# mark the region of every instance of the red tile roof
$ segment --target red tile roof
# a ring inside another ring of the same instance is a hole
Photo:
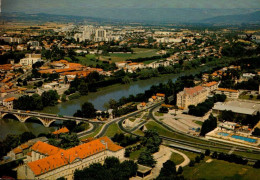
[[[191,95],[195,94],[203,90],[203,87],[201,86],[194,86],[196,87],[188,88],[184,88],[185,93]]]
[[[219,83],[215,81],[211,82],[208,83],[202,85],[205,87],[210,87],[215,85]]]
[[[43,142],[41,141],[36,142],[34,145],[33,145],[31,149],[34,151],[38,152],[45,155],[52,155],[56,154],[61,151],[61,152],[65,150],[59,148]]]
[[[70,131],[65,127],[62,128],[56,131],[52,132],[52,134],[59,134],[64,133],[68,133]]]
[[[68,150],[64,150],[55,154],[39,160],[31,162],[28,163],[28,165],[33,172],[36,176],[47,172],[51,170],[55,169],[73,162],[74,160],[78,158],[83,159],[100,152],[105,150],[106,148],[111,151],[117,151],[121,149],[123,149],[124,148],[115,144],[107,137],[102,137],[100,138],[69,149]]]

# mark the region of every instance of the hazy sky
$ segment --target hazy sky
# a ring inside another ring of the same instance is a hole
[[[2,11],[7,12],[11,12],[15,11],[20,12],[31,12],[33,13],[38,12],[42,12],[55,13],[64,11],[64,14],[68,14],[67,12],[73,13],[77,13],[83,9],[92,8],[154,8],[158,7],[163,8],[260,8],[260,0],[2,0]]]

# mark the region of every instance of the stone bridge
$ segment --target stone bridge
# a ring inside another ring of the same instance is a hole
[[[62,115],[43,113],[30,111],[14,110],[4,110],[0,109],[0,119],[5,117],[7,115],[12,115],[16,117],[20,122],[25,122],[29,119],[31,118],[35,118],[39,120],[45,127],[49,127],[51,124],[52,123],[58,120],[69,120],[76,121],[77,123],[81,122],[96,123],[103,123],[105,122],[91,120],[89,119],[76,117],[68,116],[60,116]]]

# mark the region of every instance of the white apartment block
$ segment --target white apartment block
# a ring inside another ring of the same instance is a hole
[[[41,54],[26,54],[26,57],[20,60],[20,65],[27,66],[32,66],[34,63],[42,61],[41,58]]]

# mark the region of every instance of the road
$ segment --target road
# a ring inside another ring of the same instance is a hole
[[[95,137],[100,137],[104,136],[107,130],[110,125],[116,122],[121,122],[126,119],[128,118],[136,115],[139,114],[139,113],[151,108],[154,108],[160,105],[163,101],[159,101],[161,102],[157,102],[157,103],[150,106],[144,109],[133,112],[118,118],[116,118],[108,122],[103,126],[101,130]]]

